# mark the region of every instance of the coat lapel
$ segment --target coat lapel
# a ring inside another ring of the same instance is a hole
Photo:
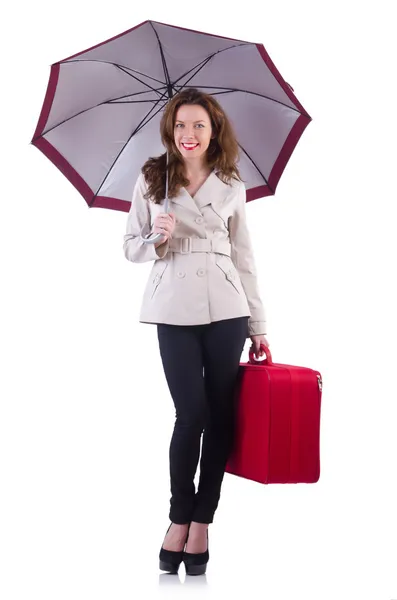
[[[179,192],[178,195],[171,199],[169,199],[170,204],[174,203],[180,205],[186,210],[194,213],[196,216],[201,214],[199,209],[194,199],[190,195],[184,187],[182,187]]]
[[[205,205],[212,204],[215,209],[220,206],[227,196],[231,189],[228,185],[221,181],[214,170],[197,192],[194,199],[199,210]]]
[[[232,189],[222,181],[221,181],[214,171],[212,172],[205,181],[196,193],[193,199],[184,187],[181,188],[179,194],[174,198],[170,199],[170,202],[183,206],[184,208],[193,212],[197,215],[201,215],[201,211],[202,207],[209,204],[213,205],[215,209],[220,206]]]

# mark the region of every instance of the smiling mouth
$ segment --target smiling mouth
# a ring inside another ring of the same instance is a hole
[[[186,144],[182,143],[181,145],[185,150],[189,151],[193,150],[199,146],[199,144]]]

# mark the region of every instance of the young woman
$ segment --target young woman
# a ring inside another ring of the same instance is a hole
[[[221,486],[233,439],[234,391],[242,352],[247,338],[251,338],[257,359],[264,354],[261,343],[267,346],[265,312],[258,289],[255,263],[245,215],[246,191],[237,167],[238,145],[229,120],[218,102],[211,96],[190,88],[174,96],[166,106],[160,125],[161,139],[168,152],[169,198],[170,214],[164,213],[166,154],[148,160],[144,165],[135,186],[124,239],[124,254],[132,262],[155,261],[142,300],[140,322],[157,324],[159,348],[165,375],[176,411],[176,421],[170,445],[170,477],[171,495],[169,516],[171,523],[160,551],[160,569],[175,573],[183,559],[188,574],[204,574],[208,560],[208,525],[212,522],[219,502]],[[159,233],[163,236],[155,245],[143,243],[141,239],[151,233]],[[201,436],[202,440],[199,485],[196,493],[194,479],[200,456]]]

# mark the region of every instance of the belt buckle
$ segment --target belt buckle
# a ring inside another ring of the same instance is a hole
[[[180,251],[182,254],[186,254],[191,253],[191,238],[181,238],[181,247]]]

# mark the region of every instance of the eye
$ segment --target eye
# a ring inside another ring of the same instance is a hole
[[[197,127],[203,128],[205,126],[202,124],[197,124]]]
[[[177,123],[176,126],[176,128],[181,127],[184,125],[181,123]]]

